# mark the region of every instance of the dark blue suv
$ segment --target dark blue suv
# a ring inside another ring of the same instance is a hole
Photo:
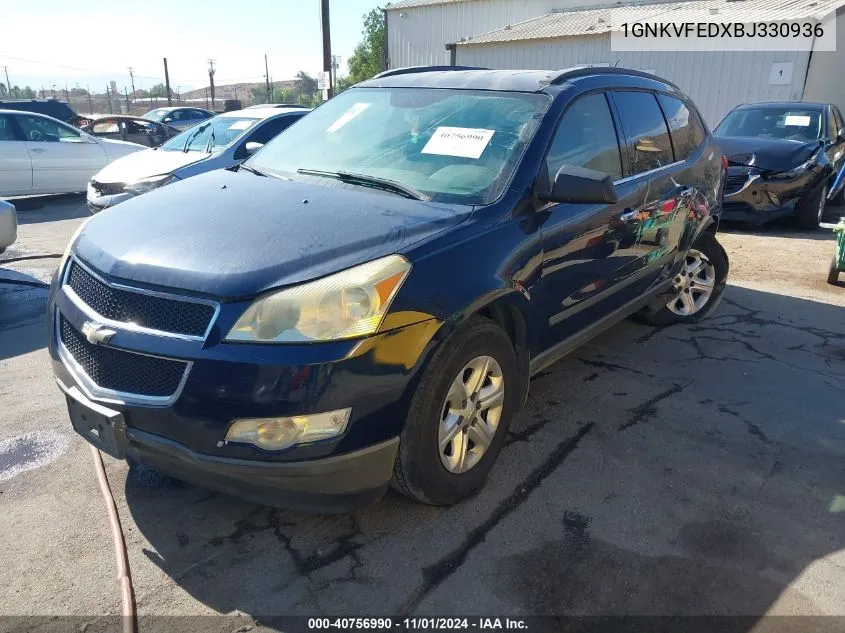
[[[546,72],[450,68],[390,70],[337,96],[303,118],[237,168],[211,172],[152,192],[90,219],[72,240],[52,287],[49,308],[50,350],[59,387],[66,393],[73,428],[101,450],[192,482],[275,505],[313,509],[345,508],[377,499],[391,483],[405,494],[431,504],[451,504],[481,488],[503,445],[508,424],[526,400],[530,377],[605,328],[634,313],[653,323],[696,322],[714,311],[726,286],[728,259],[716,240],[725,163],[693,104],[674,85],[639,71],[599,68]]]

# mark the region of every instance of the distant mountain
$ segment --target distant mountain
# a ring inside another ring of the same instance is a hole
[[[215,85],[215,100],[238,99],[245,101],[251,99],[252,91],[255,88],[264,88],[266,83],[241,83],[225,85]],[[201,99],[205,98],[208,87],[187,91],[181,92],[181,100],[196,99]],[[289,89],[294,87],[294,80],[273,81],[272,84],[273,89]]]

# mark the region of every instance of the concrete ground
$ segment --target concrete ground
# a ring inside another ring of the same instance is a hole
[[[248,630],[259,616],[291,614],[459,614],[684,615],[845,614],[845,289],[824,283],[834,243],[830,231],[803,233],[788,229],[730,230],[720,236],[733,263],[725,299],[714,317],[699,326],[656,329],[624,321],[534,379],[527,407],[515,419],[505,448],[483,493],[453,508],[426,508],[391,492],[378,504],[347,515],[316,517],[262,507],[142,471],[128,475],[126,464],[104,457],[127,540],[138,609],[142,616],[229,613]],[[120,612],[112,543],[87,444],[72,433],[48,365],[43,318],[46,291],[33,285],[0,285],[0,541],[0,615],[94,615]],[[60,198],[21,206],[19,243],[0,258],[0,278],[31,284],[48,280],[73,230],[88,215],[80,198]],[[208,620],[202,630],[235,630],[231,621]]]

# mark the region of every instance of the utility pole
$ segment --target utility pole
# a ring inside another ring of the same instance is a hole
[[[177,103],[181,102],[181,84],[177,84],[176,95]]]
[[[64,91],[65,95],[65,100],[66,102],[70,103],[68,89],[66,84]]]
[[[6,82],[7,93],[11,96],[12,92],[12,87],[9,78],[8,71],[8,67],[4,65],[4,70],[5,74]]]
[[[207,110],[209,106],[208,97],[208,88],[205,88],[205,102],[206,108]]]
[[[90,89],[90,86],[86,86],[87,95],[89,104],[89,113],[93,115],[93,108]]]
[[[107,83],[106,90],[106,94],[108,102],[109,109],[109,113],[113,115],[113,108],[111,99],[111,95],[109,90],[109,86]]]
[[[168,69],[167,57],[163,58],[164,66],[165,79],[167,100],[168,106],[172,106],[172,100]]]
[[[132,90],[133,96],[133,102],[135,98],[134,74],[134,68],[130,66],[128,69],[131,81]]]
[[[126,114],[129,114],[130,112],[129,97],[128,93],[127,88],[128,87],[124,86],[124,90],[126,107]]]
[[[321,22],[322,36],[323,58],[323,71],[327,73],[331,76],[332,65],[331,44],[330,27],[329,4],[329,0],[321,0]],[[330,100],[333,96],[333,90],[330,82],[327,91],[327,95]]]
[[[271,103],[271,92],[270,79],[269,75],[267,54],[265,54],[265,70],[266,92],[266,99],[267,103]]]
[[[211,109],[214,110],[215,106],[215,95],[214,76],[215,72],[213,59],[208,59],[209,66],[209,70],[208,70],[210,86],[211,100]]]
[[[54,83],[52,86],[52,98],[55,99],[56,99],[56,86]]]

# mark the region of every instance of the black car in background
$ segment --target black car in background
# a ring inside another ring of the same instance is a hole
[[[696,323],[714,312],[725,289],[729,262],[716,237],[724,178],[722,155],[691,101],[674,85],[649,74],[617,68],[515,71],[434,67],[388,71],[345,91],[297,121],[237,167],[207,171],[121,203],[121,211],[96,214],[73,238],[49,292],[50,352],[59,386],[66,393],[72,426],[88,441],[114,456],[144,463],[181,479],[280,506],[341,509],[377,499],[391,483],[403,493],[428,504],[452,504],[480,489],[504,445],[510,420],[527,400],[530,378],[592,337],[636,311],[653,324]]]
[[[111,115],[93,121],[81,129],[94,136],[131,142],[152,147],[156,147],[173,137],[181,133],[179,129],[160,123],[137,117],[126,115]]]
[[[786,216],[793,216],[798,226],[809,229],[817,228],[822,219],[831,185],[845,165],[845,124],[838,108],[832,104],[797,102],[770,102],[741,105],[728,113],[714,131],[717,142],[728,159],[723,219],[759,224]],[[843,202],[840,192],[833,201],[839,205]]]
[[[0,109],[15,110],[29,112],[46,115],[77,127],[81,127],[91,122],[91,119],[80,115],[75,112],[68,103],[54,99],[24,99],[20,100],[0,100]]]

